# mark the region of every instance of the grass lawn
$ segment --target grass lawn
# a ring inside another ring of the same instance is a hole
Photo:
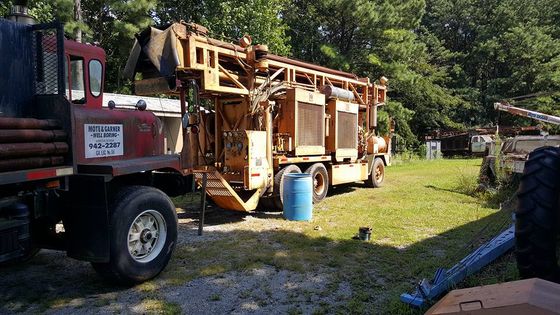
[[[474,190],[481,159],[453,160],[444,160],[411,162],[387,168],[385,186],[378,189],[365,188],[360,184],[334,188],[326,200],[315,207],[313,222],[289,222],[276,215],[254,214],[264,218],[273,228],[259,226],[206,233],[223,233],[219,240],[180,246],[162,277],[167,285],[180,284],[191,279],[236,270],[245,270],[256,266],[269,265],[277,268],[303,272],[315,269],[330,273],[333,279],[332,289],[342,282],[351,284],[353,296],[335,309],[328,305],[318,306],[314,313],[389,313],[393,314],[422,313],[418,310],[411,310],[399,301],[399,294],[413,291],[415,282],[424,277],[430,278],[437,267],[451,267],[485,239],[477,238],[474,245],[468,246],[473,237],[486,227],[483,237],[493,236],[506,224],[509,214],[498,210],[496,196],[475,194]],[[459,287],[487,284],[516,279],[517,273],[512,255],[507,255],[496,263],[461,283]],[[372,241],[364,242],[351,239],[362,225],[373,228]]]

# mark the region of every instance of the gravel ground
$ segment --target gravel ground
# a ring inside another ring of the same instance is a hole
[[[348,300],[352,293],[350,284],[332,279],[330,270],[325,265],[306,272],[284,270],[274,266],[263,265],[248,269],[227,271],[209,276],[198,277],[173,285],[166,283],[163,276],[142,285],[130,288],[115,287],[107,284],[99,279],[88,263],[67,258],[63,252],[43,250],[26,264],[0,269],[0,314],[14,313],[81,314],[108,314],[123,313],[136,314],[159,313],[212,314],[238,314],[303,313],[322,313]],[[218,211],[209,211],[203,236],[198,236],[197,212],[179,210],[179,236],[177,250],[188,250],[192,245],[204,248],[202,243],[219,241],[232,236],[238,231],[261,231],[276,230],[287,223],[274,213],[259,213],[251,215]],[[261,233],[266,238],[267,233]]]

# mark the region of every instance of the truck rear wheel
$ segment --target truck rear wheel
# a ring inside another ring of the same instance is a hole
[[[327,170],[322,163],[316,163],[307,168],[306,173],[311,174],[313,181],[313,203],[318,203],[322,201],[326,196],[328,192],[329,182],[329,178]]]
[[[537,277],[548,280],[558,282],[560,277],[556,250],[558,231],[559,194],[560,188],[560,148],[544,147],[535,150],[530,154],[525,166],[518,192],[518,205],[516,213],[516,228],[515,233],[517,266],[521,277],[526,278]]]
[[[384,172],[385,166],[383,160],[380,158],[375,158],[373,164],[372,172],[370,173],[368,178],[365,182],[368,187],[372,187],[377,188],[382,186],[383,185],[384,177],[385,179]]]
[[[95,270],[108,280],[127,285],[139,283],[150,279],[156,276],[166,267],[175,246],[177,237],[177,217],[173,203],[164,193],[155,188],[142,186],[128,186],[118,193],[113,204],[110,222],[110,261],[106,263],[92,263]]]
[[[285,167],[275,174],[274,179],[274,188],[273,201],[274,205],[277,210],[283,210],[283,184],[284,174],[297,173],[302,173],[301,169],[296,165],[292,164]]]

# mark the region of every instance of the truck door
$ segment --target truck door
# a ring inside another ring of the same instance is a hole
[[[485,144],[482,140],[480,136],[474,136],[472,137],[471,146],[471,152],[474,153],[481,153],[485,151]]]

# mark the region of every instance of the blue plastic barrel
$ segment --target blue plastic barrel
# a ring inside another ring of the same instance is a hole
[[[301,173],[290,173],[284,175],[283,184],[283,215],[287,220],[302,221],[309,221],[312,217],[312,193],[313,187],[311,174]]]

